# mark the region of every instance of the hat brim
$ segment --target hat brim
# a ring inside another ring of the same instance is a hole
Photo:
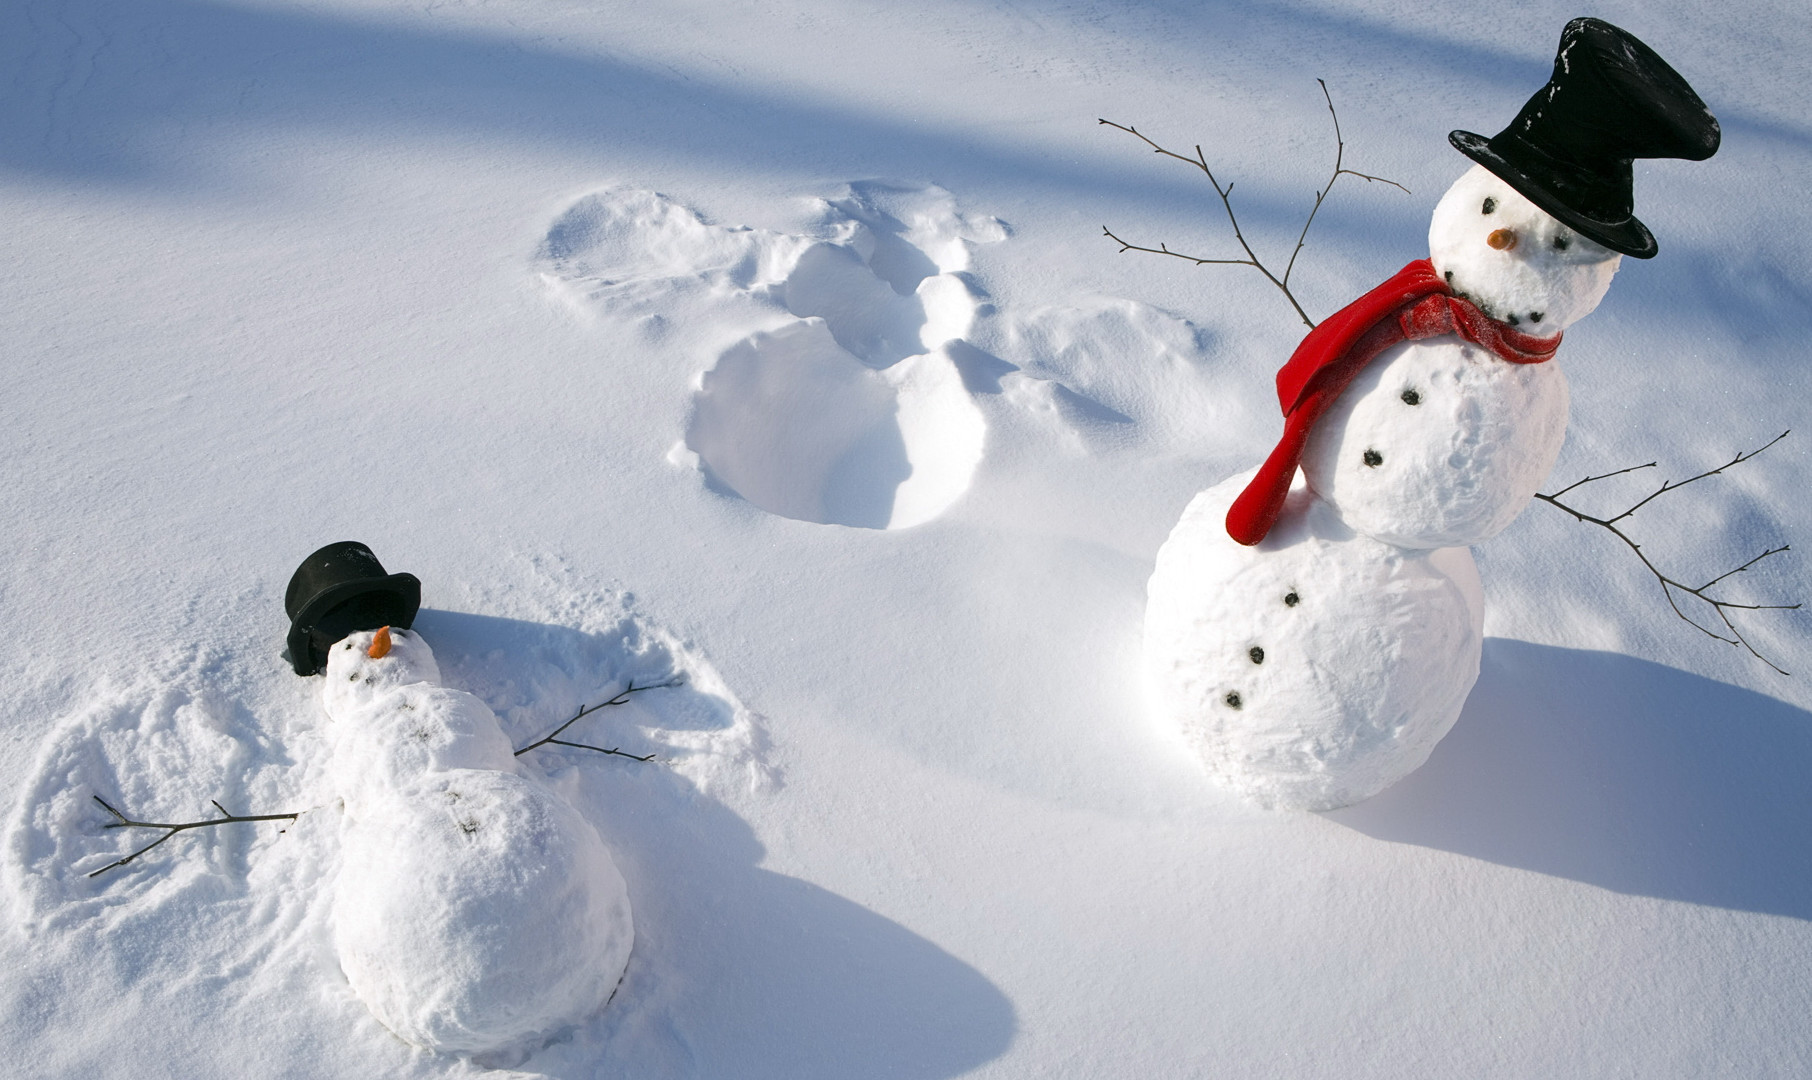
[[[324,661],[312,647],[311,633],[322,619],[349,601],[364,597],[394,603],[389,612],[393,617],[387,624],[405,629],[410,627],[420,606],[421,583],[413,574],[401,573],[384,577],[347,581],[328,587],[309,599],[294,617],[287,639],[287,653],[298,675],[313,675],[324,668]]]
[[[1449,134],[1449,141],[1459,151],[1503,180],[1541,209],[1583,235],[1614,251],[1634,258],[1647,259],[1655,256],[1659,247],[1649,229],[1633,215],[1621,221],[1608,222],[1585,215],[1565,203],[1551,188],[1496,152],[1486,137],[1456,129]]]

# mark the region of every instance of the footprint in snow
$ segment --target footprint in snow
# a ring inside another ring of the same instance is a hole
[[[994,219],[962,214],[951,194],[935,186],[862,181],[836,197],[812,201],[810,218],[793,233],[707,223],[696,212],[657,193],[628,189],[600,190],[573,203],[547,230],[537,259],[541,280],[583,320],[638,324],[652,334],[685,331],[734,343],[707,347],[670,460],[697,468],[708,487],[777,515],[812,522],[879,529],[907,528],[942,516],[975,485],[989,439],[1008,449],[1000,463],[1082,457],[1201,456],[1217,442],[1236,447],[1248,420],[1220,370],[1230,358],[1216,336],[1176,314],[1126,299],[1090,295],[1004,310],[988,298],[969,268],[975,247],[1004,240],[1007,229]]]
[[[698,379],[679,457],[692,462],[718,487],[774,514],[805,521],[880,529],[910,527],[936,518],[964,494],[982,457],[986,424],[950,351],[969,332],[981,303],[967,273],[970,246],[1005,238],[999,222],[960,215],[950,194],[936,187],[861,183],[837,199],[820,201],[812,237],[712,225],[663,196],[643,191],[608,191],[586,196],[553,223],[542,246],[543,280],[583,311],[660,314],[693,298],[748,298],[783,308],[792,320],[746,337],[720,352]]]

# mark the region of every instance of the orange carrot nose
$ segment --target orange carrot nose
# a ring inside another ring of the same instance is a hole
[[[392,639],[389,626],[385,626],[379,629],[375,634],[372,640],[367,654],[373,659],[384,658],[392,648]]]
[[[1517,246],[1518,236],[1514,231],[1508,228],[1500,228],[1490,233],[1487,239],[1488,245],[1494,249],[1502,251],[1512,250]]]

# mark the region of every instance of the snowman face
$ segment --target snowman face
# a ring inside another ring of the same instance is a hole
[[[337,717],[371,702],[400,687],[421,683],[440,684],[440,674],[431,650],[419,634],[412,631],[390,628],[391,648],[383,657],[374,658],[369,655],[375,631],[356,631],[333,645],[329,651],[323,690],[323,702],[330,716]]]
[[[1429,235],[1432,264],[1456,292],[1477,304],[1485,314],[1539,337],[1551,337],[1593,310],[1605,294],[1622,257],[1561,223],[1481,166],[1476,165],[1455,182],[1434,210]]]

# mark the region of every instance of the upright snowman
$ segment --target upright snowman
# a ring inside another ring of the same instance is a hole
[[[355,992],[385,1026],[408,1042],[428,1049],[471,1055],[531,1049],[601,1009],[621,979],[634,934],[625,886],[596,830],[562,798],[519,772],[516,758],[492,711],[473,695],[444,686],[428,643],[408,628],[419,604],[419,583],[410,575],[387,575],[366,546],[349,541],[319,550],[298,570],[285,601],[292,617],[290,657],[300,675],[326,669],[321,698],[330,722],[331,771],[342,802],[342,862],[333,903],[334,940],[342,971]]]
[[[1564,442],[1569,391],[1554,357],[1564,329],[1596,308],[1624,256],[1650,258],[1657,243],[1632,212],[1632,158],[1705,159],[1719,146],[1719,125],[1683,78],[1634,36],[1603,21],[1581,17],[1564,28],[1552,77],[1502,132],[1490,139],[1456,130],[1449,141],[1477,164],[1457,180],[1432,212],[1428,260],[1419,260],[1313,329],[1277,376],[1285,434],[1264,464],[1198,494],[1160,551],[1149,587],[1143,653],[1160,709],[1183,733],[1217,780],[1265,806],[1322,810],[1362,801],[1416,769],[1454,722],[1478,675],[1484,598],[1469,548],[1503,530],[1539,490]]]

